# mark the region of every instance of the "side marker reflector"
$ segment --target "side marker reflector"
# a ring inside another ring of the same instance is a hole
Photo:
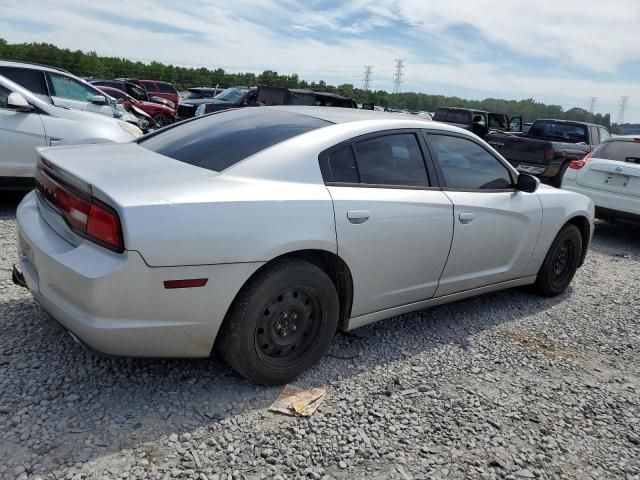
[[[165,289],[193,288],[197,288],[205,286],[208,282],[208,278],[201,278],[197,279],[192,279],[170,280],[163,281]]]

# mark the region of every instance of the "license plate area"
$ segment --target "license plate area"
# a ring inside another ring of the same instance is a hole
[[[617,174],[608,174],[604,180],[604,185],[611,187],[624,188],[628,186],[630,180],[629,176]]]

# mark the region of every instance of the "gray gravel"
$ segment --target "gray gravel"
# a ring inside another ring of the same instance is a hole
[[[522,289],[493,294],[389,320],[336,337],[330,355],[296,382],[301,386],[326,386],[330,392],[320,410],[310,419],[291,418],[266,412],[280,389],[254,387],[232,373],[217,356],[209,360],[131,360],[98,358],[81,350],[34,302],[27,292],[11,284],[10,267],[15,261],[15,197],[0,201],[0,478],[196,479],[200,480],[309,478],[428,479],[450,478],[507,479],[640,479],[640,229],[599,223],[591,252],[567,294],[556,299],[542,299]]]

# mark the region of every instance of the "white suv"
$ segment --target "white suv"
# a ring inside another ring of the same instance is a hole
[[[33,93],[14,82],[0,75],[0,144],[2,148],[0,152],[0,189],[21,189],[31,187],[37,159],[36,147],[76,144],[115,142],[127,142],[143,134],[136,126],[114,118],[85,111],[72,109],[67,106],[58,106]]]

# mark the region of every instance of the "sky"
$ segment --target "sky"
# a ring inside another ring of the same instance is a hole
[[[489,97],[512,99],[532,98],[542,102],[589,109],[592,97],[597,97],[595,112],[611,113],[613,122],[618,119],[620,96],[630,96],[625,121],[640,122],[640,0],[367,0],[278,0],[188,1],[151,0],[92,2],[84,0],[0,0],[0,36],[10,42],[49,42],[63,48],[93,50],[99,54],[149,62],[154,60],[189,67],[223,68],[231,72],[261,72],[267,69],[283,74],[296,73],[308,81],[324,80],[332,84],[350,83],[362,87],[365,65],[372,65],[371,88],[392,91],[395,59],[406,59],[400,89],[478,99]]]

